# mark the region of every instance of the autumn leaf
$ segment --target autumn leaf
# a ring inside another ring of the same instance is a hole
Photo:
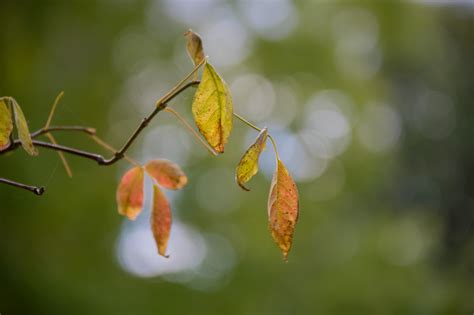
[[[18,133],[19,138],[23,148],[30,155],[34,156],[38,155],[38,151],[36,149],[33,145],[29,130],[28,125],[22,110],[18,103],[13,99],[11,99],[12,101],[13,110],[15,118],[15,121]]]
[[[13,127],[13,123],[11,113],[4,99],[0,99],[0,150],[5,149],[10,143],[10,137]]]
[[[185,174],[177,164],[165,159],[157,159],[148,162],[145,166],[146,171],[156,182],[156,183],[165,188],[174,190],[179,189],[186,185],[188,180]]]
[[[202,79],[195,94],[192,106],[192,110],[195,121],[198,128],[208,142],[218,153],[224,153],[224,147],[231,132],[232,128],[233,106],[231,94],[226,84],[212,66],[207,62],[203,71]]]
[[[162,192],[157,185],[153,185],[153,205],[151,217],[151,227],[155,240],[158,249],[158,253],[166,258],[166,252],[167,244],[169,239],[171,226],[171,212],[169,204],[165,196]]]
[[[118,187],[116,195],[118,206],[118,212],[123,215],[127,216],[130,220],[134,220],[138,216],[142,209],[143,203],[143,195],[144,175],[144,171],[142,167],[137,166],[129,170],[125,174],[122,178]]]
[[[291,247],[294,230],[298,219],[298,194],[296,185],[281,160],[278,159],[277,163],[277,167],[273,176],[268,202],[269,227],[271,231],[272,236],[281,250],[286,261]]]
[[[258,162],[261,152],[264,150],[268,133],[267,128],[263,128],[260,132],[255,141],[247,150],[242,157],[236,169],[236,180],[238,185],[244,190],[248,191],[250,190],[243,185],[247,182],[258,172]]]
[[[186,38],[186,46],[188,54],[192,60],[195,66],[201,62],[204,58],[205,57],[203,49],[202,41],[199,35],[190,29],[183,34]]]

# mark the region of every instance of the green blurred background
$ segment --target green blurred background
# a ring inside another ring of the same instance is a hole
[[[20,150],[0,158],[0,177],[48,187],[42,197],[4,185],[0,186],[0,314],[472,314],[474,307],[474,147],[471,136],[474,119],[474,8],[473,1],[377,1],[203,0],[5,1],[0,1],[0,95],[13,95],[23,108],[32,130],[43,126],[57,92],[66,91],[53,123],[97,127],[99,135],[118,147],[158,99],[193,67],[186,55],[183,34],[189,27],[201,34],[211,61],[232,88],[236,111],[261,126],[268,126],[275,136],[284,161],[297,182],[301,196],[300,217],[289,262],[285,264],[268,231],[266,201],[274,160],[270,149],[261,158],[261,172],[249,185],[252,191],[248,194],[235,185],[233,171],[239,158],[256,134],[237,121],[225,154],[213,159],[166,113],[160,114],[132,147],[130,154],[139,161],[160,157],[178,161],[191,180],[184,190],[167,194],[172,201],[174,219],[168,260],[157,256],[148,223],[147,209],[136,222],[128,222],[116,212],[115,191],[120,175],[129,167],[125,161],[111,167],[100,167],[90,161],[68,156],[75,176],[68,179],[56,153],[41,148],[39,157],[31,158]],[[104,152],[82,134],[56,134],[60,143],[96,152]],[[190,120],[191,90],[172,102],[172,106]]]

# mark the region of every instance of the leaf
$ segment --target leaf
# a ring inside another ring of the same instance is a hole
[[[247,150],[242,157],[236,169],[236,180],[238,185],[243,189],[248,191],[250,190],[243,185],[247,182],[258,172],[258,162],[261,152],[264,150],[267,138],[268,132],[267,128],[263,128],[260,132],[255,141]]]
[[[144,171],[142,167],[137,166],[129,170],[125,174],[122,178],[118,187],[116,195],[118,206],[118,212],[123,215],[127,216],[130,220],[134,220],[138,216],[142,209],[143,205],[143,195],[144,175]]]
[[[11,113],[4,99],[0,99],[0,150],[5,149],[10,143],[10,136],[12,132],[13,127],[13,123]]]
[[[37,149],[33,145],[29,130],[28,125],[22,110],[18,103],[14,99],[10,99],[12,100],[13,110],[14,113],[16,126],[18,131],[18,135],[23,148],[29,154],[33,156],[39,155]]]
[[[167,244],[169,239],[171,226],[171,212],[168,201],[163,193],[157,185],[153,185],[153,207],[151,217],[151,227],[155,240],[158,249],[158,253],[163,256],[167,258],[166,253]]]
[[[201,82],[195,94],[192,106],[192,110],[195,121],[198,128],[208,142],[218,153],[224,153],[224,147],[231,132],[232,128],[233,104],[231,94],[226,84],[211,65],[212,64],[206,63],[203,73]]]
[[[272,236],[278,245],[282,252],[286,261],[292,244],[293,233],[298,219],[298,194],[296,185],[281,160],[278,159],[276,168],[271,185],[268,203],[269,226]]]
[[[186,37],[187,44],[186,46],[188,54],[193,62],[195,66],[201,62],[204,58],[205,57],[203,49],[202,41],[199,35],[190,29],[184,33],[185,38]]]
[[[145,167],[146,172],[156,181],[157,185],[158,184],[165,188],[175,190],[180,189],[187,184],[188,180],[184,173],[178,165],[168,160],[162,159],[148,161]]]

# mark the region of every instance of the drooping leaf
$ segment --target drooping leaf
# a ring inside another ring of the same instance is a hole
[[[153,185],[153,205],[151,217],[151,226],[152,230],[158,250],[158,253],[166,258],[166,252],[167,244],[169,239],[171,226],[171,212],[169,204],[165,196],[162,192],[157,185]]]
[[[142,209],[143,205],[143,195],[144,175],[144,171],[142,167],[137,166],[129,170],[125,174],[122,178],[118,187],[116,195],[118,207],[118,212],[123,215],[127,216],[130,220],[134,220],[138,216]]]
[[[18,133],[19,138],[23,148],[29,154],[33,156],[39,155],[37,149],[33,145],[29,130],[28,125],[22,110],[18,103],[12,98],[12,103],[16,126]]]
[[[13,126],[12,116],[10,111],[4,99],[0,99],[0,150],[1,150],[7,147],[10,143],[10,136],[12,132]]]
[[[243,185],[247,182],[258,172],[258,162],[261,152],[264,150],[267,138],[268,132],[267,128],[264,128],[259,134],[256,139],[254,143],[249,147],[242,157],[236,169],[236,180],[238,185],[244,190],[248,191],[250,190]]]
[[[174,189],[172,190],[180,189],[187,184],[188,179],[184,173],[178,165],[168,160],[162,159],[155,159],[157,160],[152,160],[146,163],[145,168],[146,172],[156,181],[156,183],[167,189]]]
[[[218,153],[224,153],[224,147],[230,134],[232,129],[233,107],[232,98],[229,90],[226,84],[212,66],[206,62],[201,81],[195,94],[192,106],[192,110],[195,121],[198,128],[208,142]]]
[[[203,49],[202,41],[199,35],[190,29],[183,34],[186,38],[186,46],[188,54],[195,65],[199,64],[204,58],[205,57]]]
[[[298,194],[296,185],[281,160],[278,160],[276,169],[272,180],[268,202],[269,226],[272,236],[281,250],[286,261],[291,247],[294,230],[298,219]]]

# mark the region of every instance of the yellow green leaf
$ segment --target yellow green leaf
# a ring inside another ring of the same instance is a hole
[[[188,179],[184,173],[178,165],[168,160],[162,159],[158,159],[147,162],[145,166],[146,172],[161,186],[168,189],[174,189],[172,190],[180,189],[187,184]]]
[[[190,29],[184,33],[185,38],[186,37],[187,44],[186,46],[188,54],[195,65],[199,64],[204,58],[205,57],[203,49],[202,41],[199,35]]]
[[[299,205],[298,204],[298,194],[296,185],[281,160],[278,159],[277,163],[277,167],[273,176],[268,202],[269,226],[272,236],[281,250],[283,254],[284,259],[287,260],[288,254],[291,248],[293,235],[298,218]]]
[[[198,129],[208,142],[218,153],[224,153],[224,147],[232,130],[233,106],[231,94],[226,84],[212,66],[207,62],[203,71],[202,79],[195,94],[192,106],[193,115]]]
[[[267,138],[268,132],[267,128],[263,128],[260,132],[255,141],[247,150],[242,157],[236,169],[236,180],[239,186],[244,190],[248,191],[250,190],[243,185],[247,182],[258,172],[258,162],[261,152],[264,150]]]
[[[10,143],[10,137],[13,127],[13,123],[11,113],[4,99],[0,99],[0,150],[1,150],[7,147]]]
[[[158,186],[153,185],[153,205],[151,217],[151,226],[152,230],[158,250],[158,253],[163,256],[167,258],[166,253],[167,244],[169,239],[171,226],[171,212],[169,204],[165,196]]]
[[[15,118],[15,121],[18,133],[19,138],[23,148],[29,154],[33,156],[39,155],[37,149],[33,145],[29,130],[28,125],[22,110],[18,103],[13,99],[12,100],[13,110]]]
[[[143,205],[143,195],[144,175],[144,171],[142,167],[137,166],[131,169],[125,173],[121,180],[117,190],[116,196],[118,207],[118,212],[122,215],[127,216],[130,220],[134,220],[138,216],[142,209]]]

